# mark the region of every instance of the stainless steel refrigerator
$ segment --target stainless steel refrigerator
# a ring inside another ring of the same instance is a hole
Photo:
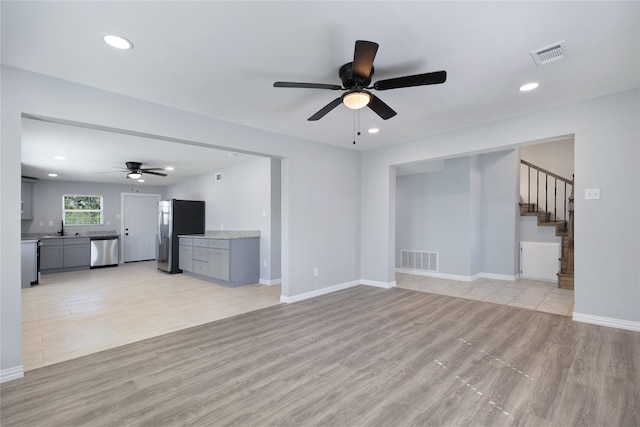
[[[158,244],[157,259],[158,269],[173,274],[181,272],[178,266],[178,235],[191,234],[205,234],[205,201],[198,201],[170,199],[159,202],[158,239]]]

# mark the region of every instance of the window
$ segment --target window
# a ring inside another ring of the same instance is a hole
[[[102,196],[80,195],[63,195],[63,216],[65,225],[102,225],[102,216],[103,200]]]

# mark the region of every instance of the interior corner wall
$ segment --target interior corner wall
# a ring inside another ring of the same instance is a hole
[[[515,208],[518,158],[515,149],[494,153],[466,156],[445,160],[443,170],[436,172],[401,176],[397,177],[396,222],[396,268],[400,268],[400,253],[401,249],[439,252],[439,274],[472,278],[481,273],[513,277],[517,272],[517,262]]]
[[[271,206],[270,222],[271,234],[271,261],[269,266],[270,273],[267,279],[272,280],[281,280],[281,246],[282,224],[282,171],[280,159],[271,159]]]
[[[483,260],[484,256],[483,245],[483,241],[484,237],[482,228],[483,222],[483,183],[484,179],[483,177],[481,157],[477,155],[473,155],[469,157],[469,206],[468,210],[469,224],[469,232],[468,236],[469,242],[469,276],[472,278],[478,274],[483,273]]]
[[[474,253],[470,236],[479,237],[471,229],[471,214],[470,157],[465,157],[445,160],[444,170],[438,172],[400,176],[396,180],[396,226],[399,233],[396,237],[396,266],[400,268],[400,250],[434,251],[439,253],[439,273],[463,276],[471,276],[471,260]]]
[[[640,210],[640,97],[640,91],[632,90],[555,108],[417,139],[413,141],[364,152],[362,156],[361,194],[362,228],[362,250],[361,276],[367,280],[393,280],[394,272],[388,266],[394,259],[382,242],[395,241],[395,228],[389,226],[389,206],[395,206],[395,201],[391,200],[388,180],[381,178],[388,176],[390,166],[507,149],[529,142],[574,134],[576,187],[575,212],[575,312],[591,317],[618,319],[640,326],[640,219],[637,214]],[[584,200],[584,188],[601,188],[600,200]]]
[[[516,149],[491,153],[481,155],[482,187],[481,191],[482,199],[482,211],[481,218],[482,240],[481,250],[482,256],[482,272],[494,275],[513,277],[517,275],[519,260],[519,249],[517,240],[517,218],[519,214],[517,200],[519,157]]]

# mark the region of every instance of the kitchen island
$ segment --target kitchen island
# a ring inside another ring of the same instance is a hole
[[[259,245],[260,231],[247,231],[221,230],[219,231],[208,231],[204,234],[179,236],[179,267],[185,274],[225,286],[234,287],[258,283],[260,271],[260,250]]]

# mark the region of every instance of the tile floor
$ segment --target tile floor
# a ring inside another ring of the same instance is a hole
[[[22,290],[22,352],[23,366],[26,371],[103,350],[280,303],[280,286],[251,285],[235,288],[229,288],[179,274],[170,275],[157,270],[155,261],[123,264],[117,267],[42,275],[39,285]]]
[[[22,290],[22,348],[23,368],[27,371],[92,353],[273,305],[279,304],[280,286],[249,285],[237,288],[228,288],[182,275],[171,275],[158,271],[154,261],[123,264],[119,267],[42,275],[40,285]],[[516,282],[482,279],[470,283],[405,274],[396,274],[397,287],[478,300],[570,316],[573,311],[573,291],[558,289],[555,284],[521,279]]]
[[[472,282],[465,282],[400,273],[396,277],[397,287],[419,291],[471,299],[512,306],[572,317],[574,309],[574,290],[559,289],[556,283],[523,279],[519,279],[515,281],[508,281],[482,278]]]

